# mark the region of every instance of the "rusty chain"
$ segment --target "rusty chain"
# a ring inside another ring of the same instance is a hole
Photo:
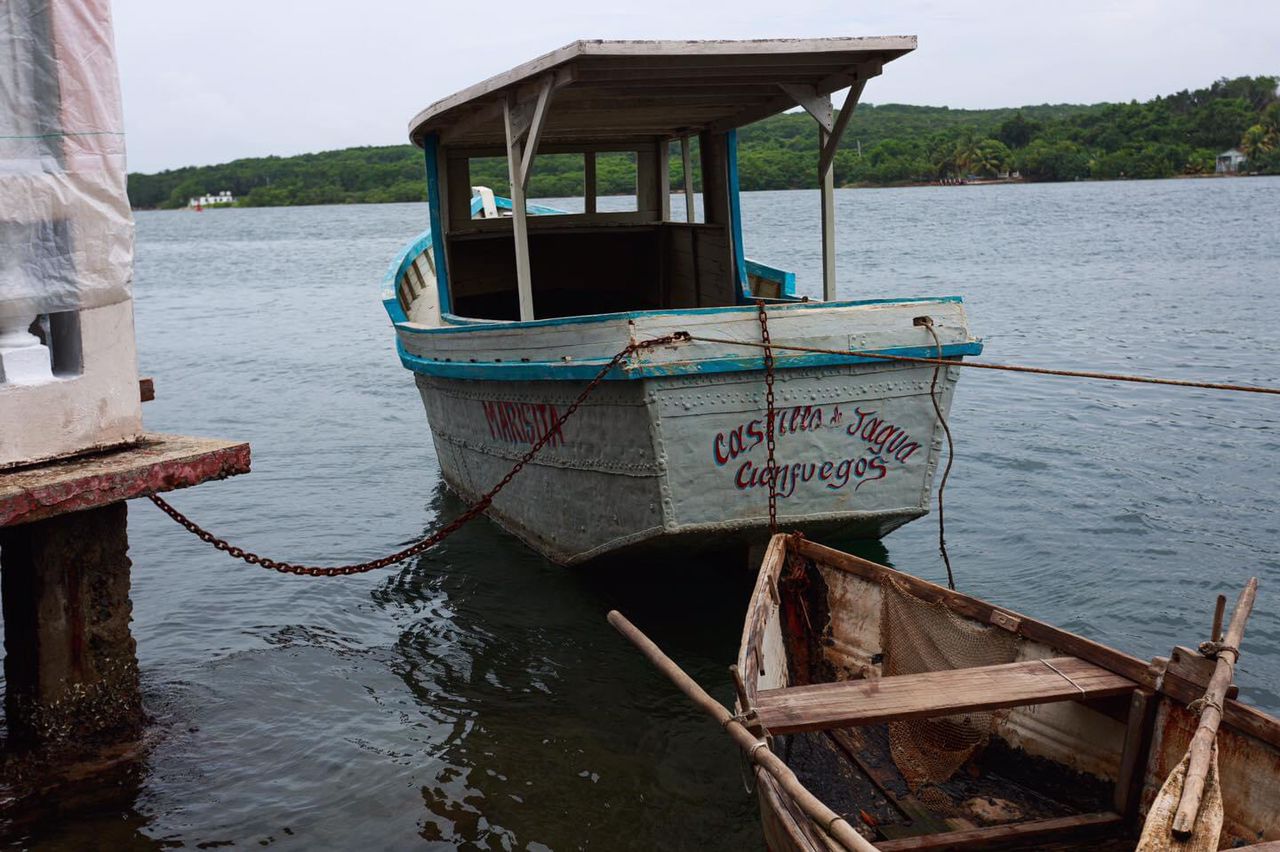
[[[777,507],[777,484],[775,450],[776,444],[775,429],[774,359],[766,309],[764,300],[757,300],[758,314],[763,345],[763,362],[765,374],[767,421],[766,430],[769,528],[771,537],[778,532]]]
[[[283,573],[316,577],[331,577],[365,573],[393,565],[420,554],[437,545],[488,508],[498,494],[552,438],[557,437],[564,422],[568,420],[611,371],[630,355],[653,347],[689,341],[688,332],[677,332],[667,336],[632,343],[612,357],[565,410],[554,418],[550,426],[504,477],[474,504],[442,528],[412,545],[395,553],[367,562],[331,567],[308,566],[270,559],[237,547],[205,530],[158,495],[150,495],[149,499],[160,509],[198,538],[233,557],[247,563]]]

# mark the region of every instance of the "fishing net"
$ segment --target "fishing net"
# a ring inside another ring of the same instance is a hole
[[[1190,756],[1186,755],[1166,779],[1148,813],[1136,852],[1215,852],[1219,847],[1219,839],[1224,821],[1222,797],[1218,776],[1218,753],[1216,743],[1213,749],[1201,805],[1190,836],[1185,838],[1174,836],[1172,826],[1181,798]]]
[[[892,578],[886,578],[883,587],[881,622],[881,648],[884,656],[883,673],[885,677],[1000,664],[1013,662],[1017,650],[1015,636],[1001,629],[981,624],[958,615],[940,603],[924,601],[897,584]],[[916,793],[924,785],[944,782],[989,739],[993,721],[991,712],[972,712],[889,723],[890,754],[909,787]]]

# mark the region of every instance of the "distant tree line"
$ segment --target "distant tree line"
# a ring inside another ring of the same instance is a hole
[[[1015,174],[1032,181],[1169,177],[1214,172],[1216,155],[1235,146],[1248,158],[1244,169],[1257,174],[1280,174],[1280,77],[1264,76],[1219,80],[1206,88],[1127,104],[1043,105],[1013,109],[969,110],[890,104],[861,104],[850,121],[833,164],[837,185],[887,185]],[[224,164],[129,175],[129,195],[135,209],[185,207],[189,198],[230,189],[241,206],[263,206],[420,201],[425,198],[423,154],[411,145],[354,148],[295,156],[242,159]],[[743,128],[739,133],[739,177],[744,190],[812,188],[817,185],[816,128],[805,114],[782,114]],[[550,155],[537,157],[529,194],[536,197],[570,197],[584,192],[581,155]],[[636,164],[628,155],[600,155],[597,165],[597,186],[602,195],[634,192]],[[488,185],[501,195],[509,191],[505,159],[488,158],[472,162],[472,183]],[[672,146],[671,181],[674,190],[684,187],[677,146]]]

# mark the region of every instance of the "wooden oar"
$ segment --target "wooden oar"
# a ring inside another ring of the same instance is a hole
[[[765,740],[757,738],[722,705],[705,691],[645,635],[616,610],[608,614],[609,623],[633,644],[694,703],[719,722],[751,760],[770,774],[812,820],[846,848],[855,852],[877,852],[876,847],[856,832],[850,824],[810,793],[785,763],[770,751]]]
[[[1225,695],[1232,682],[1246,623],[1256,598],[1257,578],[1251,578],[1239,596],[1229,627],[1218,651],[1215,669],[1201,703],[1199,722],[1183,761],[1170,773],[1150,809],[1138,849],[1217,849],[1218,834],[1223,820],[1221,795],[1218,787],[1216,736],[1222,717]],[[1215,634],[1221,617],[1215,616]],[[1206,796],[1206,780],[1210,781]]]

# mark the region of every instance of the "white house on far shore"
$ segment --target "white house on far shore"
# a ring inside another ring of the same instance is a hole
[[[234,204],[236,200],[230,191],[225,190],[217,195],[206,195],[198,197],[190,197],[188,206],[191,208]]]
[[[1216,159],[1215,172],[1219,174],[1232,174],[1237,173],[1242,163],[1246,162],[1246,158],[1242,152],[1237,149],[1233,148],[1218,155]]]

